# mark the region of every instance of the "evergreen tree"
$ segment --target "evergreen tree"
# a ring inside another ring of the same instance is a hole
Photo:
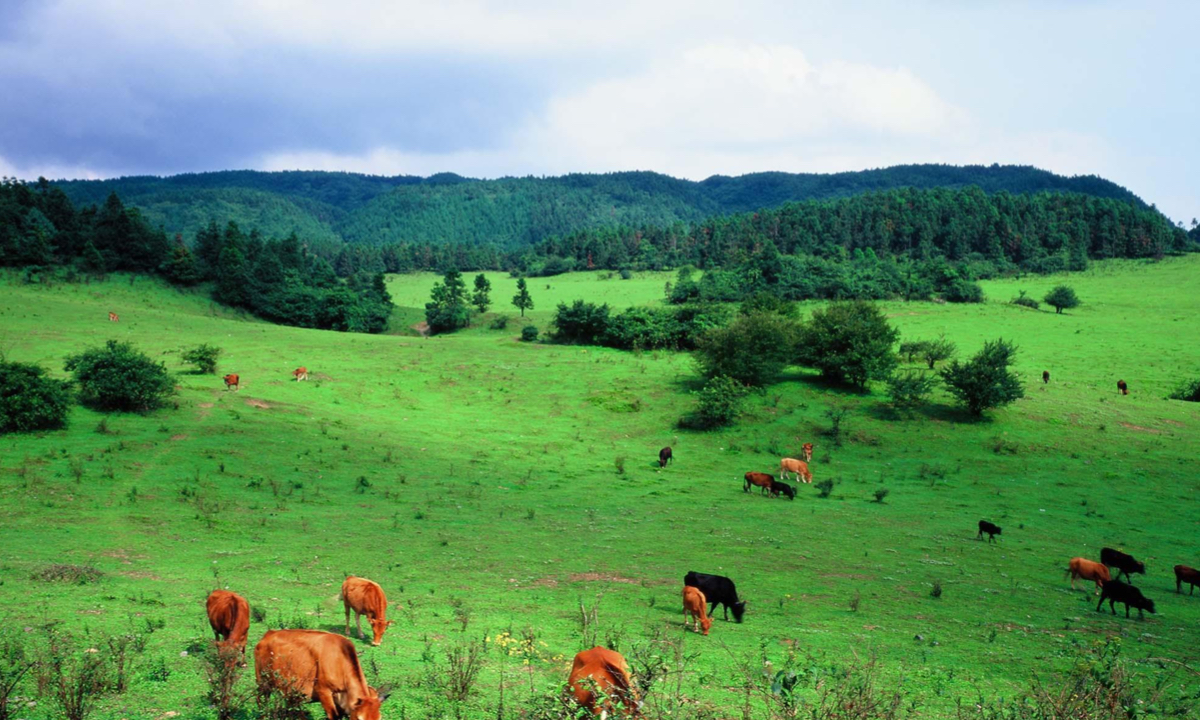
[[[517,294],[513,296],[512,304],[521,310],[521,316],[524,317],[525,311],[534,308],[534,303],[527,289],[526,279],[522,278],[518,278],[517,285]]]
[[[459,271],[455,270],[447,270],[441,283],[436,283],[431,292],[431,301],[426,304],[426,322],[432,334],[451,332],[469,325],[470,315],[466,300],[465,284]]]
[[[491,289],[491,284],[484,274],[478,274],[474,280],[474,291],[471,297],[471,303],[481,315],[486,312],[490,304],[489,294]]]
[[[162,271],[165,278],[173,283],[186,286],[198,283],[202,279],[194,257],[182,240],[182,236],[177,233],[170,258],[163,264]]]

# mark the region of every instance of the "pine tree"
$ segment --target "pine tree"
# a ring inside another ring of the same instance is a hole
[[[527,284],[525,278],[519,278],[517,282],[517,294],[513,297],[512,304],[521,310],[521,316],[524,317],[525,311],[534,308],[534,304],[530,295],[527,289]]]
[[[479,274],[475,277],[474,284],[474,291],[471,297],[471,303],[481,315],[486,312],[490,304],[489,294],[491,289],[491,284],[484,274]]]

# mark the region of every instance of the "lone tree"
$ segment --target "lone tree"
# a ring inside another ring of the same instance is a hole
[[[426,322],[431,334],[451,332],[468,326],[470,320],[469,309],[466,302],[465,284],[459,271],[451,269],[446,272],[441,283],[435,283],[431,293],[431,301],[426,304]]]
[[[926,341],[921,352],[921,355],[928,365],[929,369],[934,369],[936,363],[951,358],[956,352],[956,344],[940,336],[937,340],[930,341]]]
[[[973,414],[982,416],[985,410],[1006,405],[1025,396],[1018,375],[1008,369],[1017,349],[1014,344],[1000,339],[995,341],[985,342],[983,349],[968,361],[964,363],[955,360],[940,372],[950,392]]]
[[[1078,306],[1080,302],[1073,289],[1070,286],[1060,285],[1051,290],[1044,298],[1044,302],[1056,308],[1056,314],[1061,314],[1064,309],[1071,309]]]
[[[79,397],[82,403],[98,410],[144,412],[163,406],[167,397],[174,393],[174,381],[163,364],[155,361],[135,349],[132,344],[109,340],[104,347],[92,348],[66,359],[65,370],[73,373],[79,388]]]
[[[830,303],[826,308],[815,311],[810,321],[801,331],[798,346],[798,362],[803,365],[818,368],[826,379],[839,382],[847,382],[863,389],[870,380],[883,380],[889,377],[899,362],[893,348],[900,333],[889,324],[882,312],[873,304],[863,301]]]
[[[491,284],[484,274],[478,274],[474,280],[474,291],[471,297],[471,303],[477,310],[481,314],[485,313],[490,305],[490,299],[489,295],[491,288]]]
[[[44,369],[35,365],[3,361],[0,357],[0,434],[19,432],[59,429],[66,425],[71,399],[69,383],[45,376]]]
[[[526,280],[520,277],[517,282],[517,294],[513,296],[512,304],[521,310],[521,316],[524,317],[525,310],[534,308],[534,304],[527,288]]]

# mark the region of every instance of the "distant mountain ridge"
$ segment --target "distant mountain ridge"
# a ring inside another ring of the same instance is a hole
[[[138,206],[151,223],[190,239],[207,223],[235,221],[245,230],[257,228],[264,236],[282,238],[293,232],[309,243],[332,248],[345,242],[375,244],[411,242],[495,244],[512,249],[581,230],[612,226],[692,224],[715,216],[777,207],[789,201],[833,199],[889,189],[978,186],[987,193],[1071,192],[1144,204],[1134,193],[1098,176],[1066,177],[1028,166],[903,165],[888,168],[826,174],[767,172],[732,177],[716,175],[697,182],[646,171],[480,180],[445,172],[425,178],[404,175],[387,177],[343,172],[305,171],[225,171],[160,177],[139,176],[105,180],[56,181],[76,205],[101,204],[114,190],[127,205]]]

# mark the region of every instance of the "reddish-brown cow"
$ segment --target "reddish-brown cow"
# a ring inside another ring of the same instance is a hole
[[[1092,561],[1079,557],[1075,557],[1070,560],[1067,572],[1071,575],[1071,587],[1076,590],[1074,581],[1078,578],[1095,581],[1098,592],[1102,587],[1103,583],[1110,581],[1111,577],[1108,569],[1104,564]]]
[[[1177,593],[1181,593],[1181,588],[1183,583],[1189,583],[1189,596],[1193,593],[1196,586],[1200,584],[1200,571],[1185,565],[1175,565],[1174,569],[1177,585]]]
[[[360,638],[365,639],[361,626],[361,619],[363,615],[367,616],[374,633],[372,645],[380,646],[385,630],[393,623],[386,619],[387,599],[381,587],[372,580],[351,576],[346,578],[341,589],[341,598],[344,602],[345,614],[345,633],[349,635],[349,622],[351,609],[355,611],[357,628]]]
[[[760,487],[760,494],[764,494],[770,490],[774,477],[768,473],[753,472],[747,472],[744,476],[744,492],[748,492],[752,484]]]
[[[622,655],[604,647],[596,646],[575,656],[568,682],[568,691],[579,706],[603,718],[615,712],[630,718],[640,718],[637,696],[631,682],[627,664]]]
[[[119,319],[118,315],[114,312],[109,311],[108,316],[109,320],[113,322],[119,322]]]
[[[245,665],[244,658],[250,620],[250,610],[248,602],[238,594],[225,590],[214,590],[207,598],[206,606],[208,618],[218,644],[224,644],[240,653],[243,658],[241,665]]]
[[[239,389],[240,385],[238,374],[228,374],[222,377],[228,391],[231,387],[235,390]]]
[[[322,705],[328,720],[347,718],[351,720],[381,720],[380,705],[384,698],[367,684],[353,643],[348,638],[332,633],[309,630],[273,630],[266,633],[255,649],[255,672],[261,698],[265,699],[273,690],[283,688],[300,694]]]
[[[804,458],[805,462],[812,462],[813,447],[814,447],[812,443],[804,443],[802,446],[802,451]]]
[[[297,382],[309,379],[308,378],[308,372],[306,367],[301,366],[293,371],[293,374]]]
[[[685,628],[689,626],[689,615],[695,630],[707,636],[712,625],[712,621],[707,614],[707,598],[697,587],[685,586],[682,594],[684,619]]]

